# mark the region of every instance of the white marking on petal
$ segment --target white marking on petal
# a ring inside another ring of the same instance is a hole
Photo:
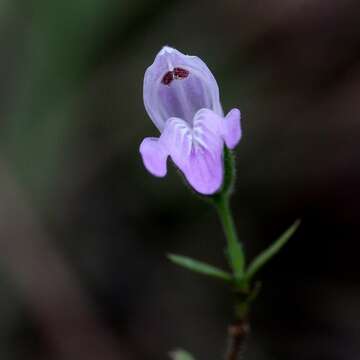
[[[198,137],[193,137],[193,143],[197,145],[199,145],[206,150],[209,150],[208,146],[204,140],[202,138]]]
[[[173,71],[174,67],[171,61],[171,58],[167,56],[166,59],[166,60],[168,67],[169,71]]]

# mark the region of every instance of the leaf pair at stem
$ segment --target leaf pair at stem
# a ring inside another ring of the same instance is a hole
[[[249,287],[250,282],[258,271],[275,255],[276,255],[292,236],[300,225],[300,220],[296,220],[283,234],[253,260],[245,270],[245,260],[241,245],[239,242],[228,242],[228,252],[229,262],[232,269],[232,273],[223,270],[204,262],[193,259],[189,257],[173,254],[168,254],[168,258],[174,263],[187,269],[194,272],[221,280],[231,284],[235,286],[235,289],[242,291]]]

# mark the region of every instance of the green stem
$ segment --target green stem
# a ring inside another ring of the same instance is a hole
[[[245,277],[245,257],[242,245],[239,240],[230,206],[230,198],[235,180],[235,165],[234,158],[230,150],[225,147],[224,152],[224,164],[225,172],[223,188],[213,199],[217,212],[222,224],[227,243],[227,255],[229,263],[233,273],[234,297],[234,314],[235,322],[228,328],[229,345],[226,360],[238,360],[243,351],[245,342],[249,331],[248,317],[249,307],[249,291],[248,284]]]
[[[219,217],[221,221],[227,242],[227,251],[230,265],[233,271],[234,276],[235,280],[239,280],[244,274],[245,265],[245,261],[243,249],[241,243],[239,242],[233,218],[232,213],[230,208],[229,195],[223,192],[219,194],[215,202],[215,204]]]

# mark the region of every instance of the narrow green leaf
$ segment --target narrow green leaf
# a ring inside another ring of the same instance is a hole
[[[260,269],[262,267],[281,249],[292,236],[295,232],[299,226],[301,221],[300,220],[296,220],[293,225],[289,228],[272,244],[255,258],[250,264],[246,272],[246,277],[249,281]]]
[[[194,272],[220,279],[227,281],[232,281],[232,275],[224,271],[206,263],[187,257],[179,255],[172,254],[168,254],[167,256],[169,260],[176,264]]]
[[[172,360],[195,360],[195,358],[188,352],[184,350],[180,349],[173,351],[169,354]]]

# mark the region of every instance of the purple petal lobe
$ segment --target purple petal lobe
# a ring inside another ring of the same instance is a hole
[[[189,125],[182,119],[173,117],[168,120],[165,126],[165,128],[160,138],[161,144],[166,148],[167,152],[175,163],[181,170],[185,166],[192,148],[192,131]]]
[[[148,137],[150,138],[145,138],[142,142],[140,146],[140,152],[142,156],[143,162],[146,168],[149,172],[155,176],[160,177],[164,177],[167,172],[166,160],[167,162],[168,153],[166,152],[166,148],[162,145],[158,138],[154,138]]]
[[[233,149],[237,145],[240,140],[242,135],[240,122],[241,114],[238,109],[232,109],[226,116],[222,122],[221,130],[225,143],[228,148]]]
[[[221,153],[213,154],[207,151],[203,151],[200,149],[195,149],[192,153],[188,161],[188,165],[183,170],[185,176],[193,188],[198,192],[205,195],[209,195],[213,194],[219,190],[223,181],[223,169]]]
[[[223,140],[219,132],[219,125],[222,118],[209,109],[202,109],[196,113],[193,122],[193,128],[187,122],[179,118],[170,118],[166,124],[164,131],[160,138],[174,162],[183,173],[190,185],[198,192],[202,194],[209,195],[214,193],[220,189],[223,179],[223,162],[222,158],[223,144]]]

